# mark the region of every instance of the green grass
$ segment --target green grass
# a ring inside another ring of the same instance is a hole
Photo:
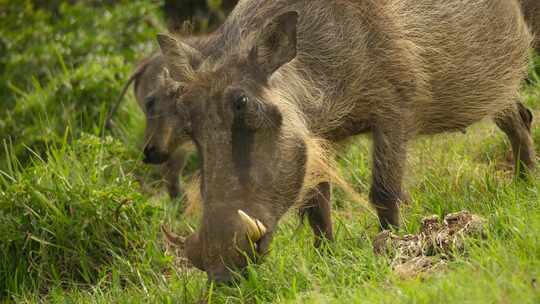
[[[444,271],[413,279],[401,279],[391,271],[388,259],[373,255],[371,241],[378,231],[376,219],[337,191],[333,201],[336,241],[319,250],[312,249],[312,233],[292,212],[282,221],[272,246],[272,251],[263,264],[250,266],[246,276],[230,287],[208,285],[204,272],[186,268],[162,239],[158,226],[165,222],[179,232],[186,232],[197,225],[197,214],[182,215],[179,202],[170,202],[156,181],[156,173],[142,164],[140,153],[143,119],[131,95],[117,117],[119,129],[102,137],[103,118],[109,105],[116,97],[136,58],[152,49],[155,31],[139,19],[141,15],[158,16],[157,5],[126,1],[114,6],[62,5],[59,17],[53,17],[51,12],[35,9],[24,1],[10,5],[8,18],[0,20],[0,47],[9,50],[8,55],[0,51],[0,144],[0,302],[37,303],[196,303],[203,301],[216,303],[540,303],[540,173],[536,172],[528,182],[514,180],[506,162],[509,146],[507,139],[489,122],[479,124],[464,134],[449,134],[420,139],[411,144],[406,185],[414,200],[402,209],[404,222],[399,234],[418,232],[421,217],[432,214],[441,215],[466,209],[485,217],[488,222],[486,239],[469,241],[465,252],[457,255]],[[338,157],[344,176],[364,195],[369,188],[370,170],[370,140],[360,137]],[[522,89],[525,102],[540,116],[540,83],[537,72],[531,67],[532,83]],[[540,124],[534,124],[535,142],[540,153]],[[99,27],[91,25],[97,16]],[[66,33],[55,38],[54,33]]]

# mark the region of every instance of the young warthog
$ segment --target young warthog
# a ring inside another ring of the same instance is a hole
[[[109,113],[106,122],[107,128],[113,128],[112,120],[130,86],[134,83],[134,92],[137,101],[146,118],[146,125],[144,139],[144,162],[148,164],[161,164],[161,173],[165,180],[170,198],[177,198],[182,191],[178,180],[184,166],[186,153],[182,146],[188,141],[188,136],[183,131],[185,122],[178,119],[176,115],[176,97],[178,84],[170,78],[168,71],[165,66],[162,55],[158,53],[147,57],[141,61],[125,85],[120,96]]]
[[[505,0],[391,0],[379,1],[357,0],[245,0],[240,2],[226,21],[207,42],[208,50],[203,54],[188,43],[160,34],[158,41],[171,75],[178,83],[177,115],[181,121],[190,120],[184,129],[195,143],[201,159],[201,194],[203,202],[203,214],[200,229],[185,241],[186,254],[196,267],[206,271],[210,279],[218,281],[231,280],[230,268],[244,268],[248,259],[266,253],[279,219],[296,202],[306,205],[309,220],[317,236],[332,238],[329,182],[332,175],[325,163],[323,140],[339,141],[361,133],[371,132],[373,136],[373,169],[370,199],[376,210],[382,227],[399,224],[398,203],[406,197],[402,188],[407,142],[417,136],[462,130],[483,118],[490,117],[509,136],[520,173],[535,166],[535,155],[530,134],[531,114],[518,100],[520,83],[525,75],[531,38],[517,2]]]
[[[162,54],[155,54],[145,59],[135,73],[134,90],[136,98],[140,107],[144,112],[146,117],[146,124],[144,140],[144,162],[148,164],[160,164],[162,175],[165,180],[170,198],[177,198],[181,193],[179,178],[185,163],[186,152],[183,145],[189,142],[187,134],[183,131],[185,122],[179,119],[176,114],[175,97],[177,84],[170,78],[164,64]]]

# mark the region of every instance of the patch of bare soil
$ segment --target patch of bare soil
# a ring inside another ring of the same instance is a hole
[[[397,275],[403,278],[410,278],[439,271],[445,268],[446,264],[457,253],[463,252],[468,238],[473,237],[480,238],[484,236],[485,227],[486,221],[481,217],[466,211],[462,211],[449,214],[441,221],[439,217],[435,215],[423,218],[421,230],[418,234],[399,236],[394,234],[390,231],[383,231],[376,236],[373,242],[374,252],[379,255],[384,255],[392,258],[391,264],[392,268]]]

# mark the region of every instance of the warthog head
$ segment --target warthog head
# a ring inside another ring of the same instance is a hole
[[[179,81],[183,92],[177,103],[177,111],[188,117],[191,122],[189,132],[201,158],[201,182],[200,189],[203,202],[203,215],[199,231],[187,238],[185,246],[188,257],[194,265],[206,272],[211,280],[228,281],[231,277],[231,269],[242,269],[252,260],[266,252],[279,219],[297,200],[301,191],[305,175],[307,158],[306,144],[301,132],[294,127],[295,117],[280,104],[269,90],[270,77],[281,67],[296,57],[296,44],[297,12],[290,12],[273,19],[258,33],[232,54],[225,54],[216,60],[203,60],[200,53],[186,44],[166,35],[159,35],[158,40],[173,79]]]
[[[158,57],[153,57],[135,84],[135,89],[138,102],[146,117],[146,125],[144,138],[145,142],[144,147],[144,162],[152,164],[160,164],[168,160],[170,156],[179,145],[187,139],[187,135],[184,131],[188,122],[177,114],[176,101],[181,93],[178,82],[173,81],[168,71],[162,63],[162,58]]]

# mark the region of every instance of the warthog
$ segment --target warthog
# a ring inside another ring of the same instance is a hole
[[[176,102],[174,91],[175,82],[163,77],[165,65],[161,54],[157,53],[143,59],[137,67],[127,83],[122,94],[122,98],[131,83],[135,83],[134,90],[137,102],[146,115],[147,121],[147,128],[145,132],[145,162],[152,164],[161,164],[161,172],[167,186],[168,192],[171,198],[177,198],[182,192],[179,182],[179,178],[185,163],[186,151],[181,147],[190,140],[184,133],[177,134],[172,129],[182,130],[178,120],[170,119],[175,110],[173,106]],[[534,0],[520,0],[527,23],[536,35],[535,45],[536,49],[540,50],[540,1]],[[203,54],[211,53],[211,40],[206,37],[188,37],[189,44]],[[233,1],[224,3],[226,10],[230,11],[238,1]],[[170,5],[168,12],[170,16],[175,16],[170,2],[165,6]],[[150,104],[155,113],[150,117],[147,112]]]
[[[161,173],[165,180],[170,198],[178,198],[182,193],[182,189],[179,183],[179,177],[184,167],[187,153],[185,148],[191,142],[186,133],[182,131],[186,122],[178,119],[175,106],[178,92],[178,83],[172,80],[170,76],[160,53],[155,53],[141,60],[125,85],[120,96],[109,113],[106,124],[109,128],[113,127],[112,119],[129,88],[133,84],[135,97],[139,106],[146,116],[146,125],[144,139],[144,162],[148,164],[161,165]]]
[[[326,166],[324,141],[335,142],[369,131],[373,138],[372,184],[370,198],[383,228],[399,225],[398,203],[407,197],[402,188],[407,143],[417,136],[462,130],[484,118],[490,117],[510,139],[519,174],[535,167],[535,154],[530,133],[532,115],[519,101],[519,86],[525,75],[531,38],[517,2],[505,0],[397,0],[375,1],[351,0],[246,0],[240,2],[223,25],[206,41],[204,53],[188,42],[165,35],[157,37],[171,76],[177,82],[178,99],[176,113],[180,121],[188,121],[183,129],[195,143],[201,159],[201,192],[203,211],[200,229],[185,240],[186,254],[193,264],[207,273],[212,280],[227,281],[231,279],[231,268],[243,269],[250,260],[266,253],[279,220],[295,203],[303,204],[316,236],[332,238],[330,211],[330,166]]]
[[[182,131],[184,128],[183,123],[176,115],[176,108],[175,103],[178,84],[171,80],[163,60],[163,56],[158,52],[143,59],[138,65],[123,88],[122,93],[109,113],[107,120],[107,127],[113,127],[112,119],[130,86],[134,83],[134,91],[137,103],[146,116],[146,125],[144,139],[144,163],[161,165],[161,173],[165,180],[168,192],[171,198],[176,198],[182,193],[179,178],[185,163],[186,152],[183,146],[189,141],[187,135]]]
[[[121,94],[108,115],[107,125],[112,128],[112,119],[129,88],[133,83],[134,94],[139,106],[146,116],[146,125],[144,139],[144,162],[148,164],[161,165],[161,173],[165,180],[170,198],[176,198],[182,194],[182,188],[178,180],[184,167],[187,153],[185,147],[191,143],[190,139],[184,131],[187,121],[179,120],[176,111],[176,106],[177,95],[181,93],[178,89],[178,82],[172,80],[166,67],[161,53],[155,53],[140,61],[124,86]],[[205,49],[205,41],[209,40],[207,36],[191,36],[184,39],[203,52]]]
[[[135,73],[136,77],[134,83],[134,92],[139,105],[146,117],[146,125],[144,139],[144,162],[148,164],[160,164],[162,176],[164,177],[170,198],[176,198],[182,193],[179,181],[179,177],[185,164],[186,152],[183,146],[189,141],[187,136],[183,131],[183,122],[176,115],[175,97],[177,85],[168,76],[161,54],[154,54],[145,60]]]

